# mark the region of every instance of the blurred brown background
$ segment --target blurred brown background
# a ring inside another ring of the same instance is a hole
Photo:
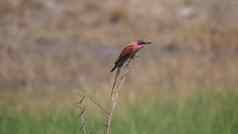
[[[99,90],[104,89],[109,90],[112,82],[113,75],[109,72],[122,47],[134,40],[141,39],[148,40],[153,42],[153,46],[147,47],[139,53],[139,57],[130,67],[130,73],[125,86],[130,91],[135,92],[144,90],[148,91],[175,90],[208,89],[236,89],[238,85],[238,6],[237,0],[121,0],[0,0],[0,90],[17,90],[28,89],[33,90],[64,89],[68,90],[75,89],[95,89]]]

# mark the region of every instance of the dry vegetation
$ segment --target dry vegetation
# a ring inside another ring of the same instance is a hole
[[[48,134],[103,133],[104,128],[103,124],[107,123],[107,133],[122,133],[143,134],[147,133],[180,134],[236,134],[238,130],[238,111],[237,107],[238,97],[237,93],[238,81],[238,24],[238,0],[0,0],[0,134],[7,134],[11,133],[18,134]],[[119,78],[118,87],[110,99],[110,92],[113,76],[109,71],[121,48],[131,41],[141,39],[152,41],[153,45],[142,50],[137,58],[131,62],[127,72]],[[120,89],[121,80],[124,86]],[[119,88],[121,93],[118,99]]]
[[[238,63],[238,4],[237,0],[132,0],[0,0],[0,133],[14,133],[19,134],[36,133],[73,133],[103,133],[103,117],[107,117],[107,133],[135,133],[157,133],[182,134],[186,133],[201,134],[221,133],[232,134],[237,133],[238,119],[237,111]],[[121,81],[125,81],[123,87],[120,91],[120,100],[118,97],[120,85],[110,101],[110,90],[113,78],[113,74],[109,72],[121,48],[131,40],[143,39],[152,41],[153,45],[144,49],[139,53],[139,57],[130,63],[129,72],[121,76]],[[115,109],[118,104],[121,109]]]
[[[236,89],[238,81],[237,61],[238,41],[238,28],[237,24],[238,20],[237,10],[238,5],[235,0],[210,0],[206,1],[194,0],[176,0],[172,1],[162,0],[116,0],[103,0],[99,2],[94,0],[8,0],[0,2],[0,82],[2,90],[9,89],[13,90],[20,89],[40,90],[45,89],[95,89],[96,86],[98,90],[108,88],[112,76],[109,72],[113,62],[118,54],[121,47],[132,40],[141,39],[152,40],[153,46],[147,48],[140,53],[141,57],[134,65],[126,86],[132,93],[139,89],[141,94],[144,88],[148,92],[158,92],[154,89],[169,90],[177,89],[185,91],[193,89]]]

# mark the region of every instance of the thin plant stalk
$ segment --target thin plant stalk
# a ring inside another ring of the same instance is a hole
[[[118,69],[116,73],[115,77],[111,91],[111,108],[109,113],[106,119],[106,129],[105,134],[111,134],[111,128],[113,116],[113,114],[115,110],[118,103],[119,92],[123,82],[125,80],[126,76],[126,75],[128,72],[129,71],[125,71],[120,77],[120,69]],[[125,69],[127,69],[129,65],[129,64],[131,61],[131,60],[130,58],[125,66]]]

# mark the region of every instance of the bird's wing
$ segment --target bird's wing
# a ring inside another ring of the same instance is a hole
[[[121,52],[120,56],[118,57],[120,57],[131,54],[131,53],[133,50],[133,45],[128,45],[128,46],[124,48]]]
[[[115,64],[116,64],[122,60],[123,59],[131,55],[131,53],[133,50],[133,45],[129,45],[123,49],[122,50],[118,58],[115,62]]]

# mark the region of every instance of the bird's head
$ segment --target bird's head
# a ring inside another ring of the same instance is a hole
[[[152,43],[148,41],[138,40],[136,41],[137,45],[144,45],[142,46],[147,45],[148,45]]]

